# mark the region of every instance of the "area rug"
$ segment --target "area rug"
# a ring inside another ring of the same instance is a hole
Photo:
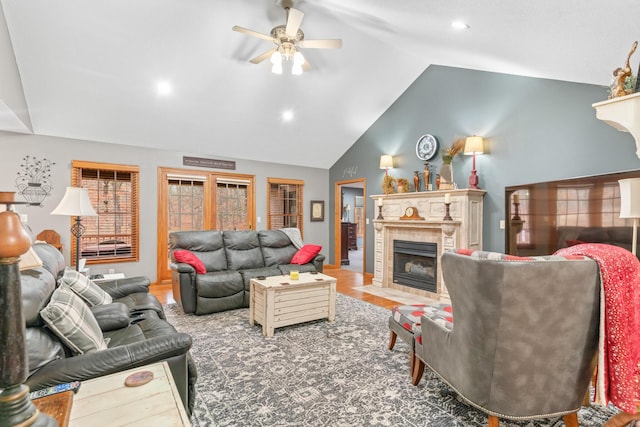
[[[393,351],[388,350],[388,309],[338,294],[335,323],[322,320],[277,329],[273,337],[264,337],[260,326],[250,326],[248,308],[203,316],[185,315],[175,303],[165,307],[168,319],[178,330],[189,333],[193,339],[192,356],[198,369],[197,396],[192,422],[195,427],[214,426],[438,426],[487,426],[487,415],[463,403],[452,390],[427,369],[418,387],[411,386],[409,374],[409,347],[399,339]],[[615,408],[590,407],[579,410],[580,427],[600,427],[616,412]],[[561,417],[527,422],[500,421],[500,427],[564,427]],[[527,399],[526,395],[513,397]]]

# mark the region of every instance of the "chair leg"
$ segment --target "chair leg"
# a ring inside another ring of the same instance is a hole
[[[498,417],[491,415],[489,415],[488,418],[488,427],[499,427],[499,421]]]
[[[413,348],[412,348],[410,352],[410,376],[413,377],[413,375],[415,367],[415,352]]]
[[[604,425],[604,427],[618,427],[633,426],[637,424],[633,423],[632,425],[632,421],[636,421],[640,420],[640,413],[631,414],[624,412],[615,415],[607,421]]]
[[[568,414],[563,417],[565,424],[566,427],[579,427],[577,415],[577,412],[573,412],[575,413]]]
[[[414,356],[414,362],[412,377],[412,385],[417,386],[421,379],[424,372],[425,365],[423,361],[417,357]]]
[[[394,331],[390,331],[390,336],[388,348],[389,350],[393,350],[394,346],[396,341],[397,335]]]

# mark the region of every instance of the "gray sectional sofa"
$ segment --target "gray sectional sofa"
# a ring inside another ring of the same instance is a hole
[[[170,243],[173,295],[185,313],[206,314],[244,307],[249,307],[249,298],[250,280],[262,276],[286,275],[293,269],[301,272],[322,271],[325,257],[320,253],[308,263],[299,265],[290,262],[299,249],[300,244],[283,230],[232,231],[204,230],[198,231],[172,232],[169,237]],[[191,264],[176,261],[174,254],[176,250],[188,250],[198,258],[207,271],[199,275]]]

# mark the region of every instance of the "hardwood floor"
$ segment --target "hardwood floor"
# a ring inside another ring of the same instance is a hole
[[[351,271],[330,266],[325,266],[323,273],[337,279],[337,291],[342,294],[368,302],[372,304],[390,309],[394,306],[402,304],[399,302],[380,297],[364,292],[358,288],[371,283],[371,279],[365,279],[361,273]],[[173,297],[171,284],[155,284],[150,287],[150,292],[158,298],[162,304],[175,302]]]

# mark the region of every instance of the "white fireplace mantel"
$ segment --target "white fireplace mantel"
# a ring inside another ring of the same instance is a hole
[[[636,144],[636,154],[640,159],[640,92],[633,94],[614,98],[604,101],[592,104],[596,111],[596,117],[618,130],[628,132],[632,135]]]
[[[484,190],[461,189],[456,190],[401,193],[371,196],[377,203],[382,200],[382,217],[374,220],[375,237],[374,270],[373,285],[400,290],[405,292],[436,299],[447,300],[449,296],[442,278],[440,259],[443,251],[459,247],[469,248],[478,250],[482,249],[482,223]],[[393,283],[393,243],[395,239],[437,243],[437,292],[433,293]],[[400,219],[408,206],[416,208],[423,220],[414,220]],[[445,212],[444,195],[449,193],[451,221],[444,220]]]

